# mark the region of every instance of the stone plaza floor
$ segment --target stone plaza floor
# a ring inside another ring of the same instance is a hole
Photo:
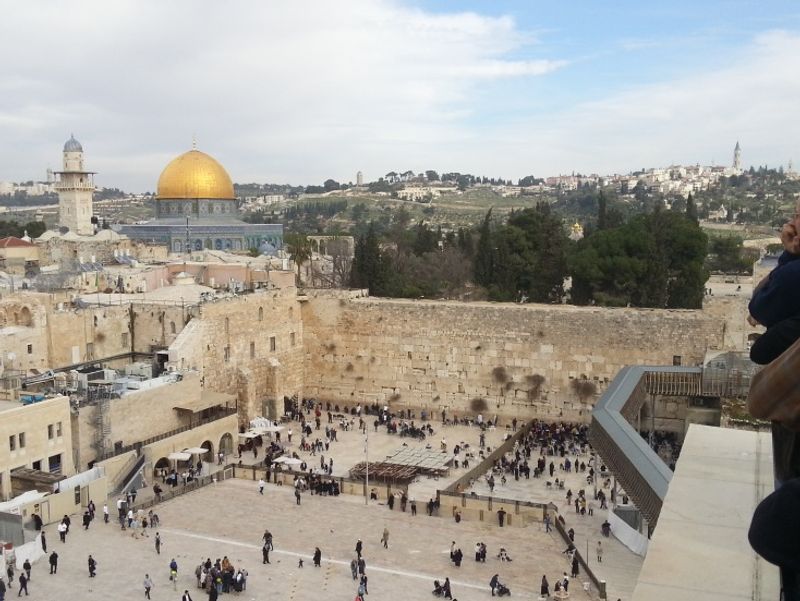
[[[232,595],[248,599],[323,600],[353,600],[357,588],[348,568],[357,538],[363,539],[369,586],[368,600],[431,600],[434,579],[451,578],[453,597],[462,601],[492,598],[487,584],[495,572],[511,589],[513,598],[537,600],[541,576],[545,573],[552,584],[568,568],[560,540],[538,528],[504,528],[473,522],[456,523],[448,519],[390,511],[376,502],[366,507],[361,497],[344,495],[334,498],[303,494],[301,505],[296,505],[291,487],[268,485],[262,497],[251,480],[229,479],[159,504],[154,508],[161,520],[162,554],[155,554],[153,529],[148,530],[149,537],[136,539],[113,522],[105,525],[97,519],[86,532],[75,521],[65,545],[59,542],[53,525],[47,527],[48,549],[56,549],[60,556],[58,575],[49,575],[45,559],[35,563],[29,588],[32,599],[143,599],[142,579],[147,572],[155,582],[151,595],[153,600],[178,599],[186,588],[196,601],[204,599],[204,593],[196,588],[194,569],[202,559],[228,556],[237,568],[244,567],[249,573],[247,591]],[[261,538],[265,528],[273,532],[275,549],[269,565],[261,565]],[[451,540],[464,551],[464,563],[458,569],[448,560]],[[473,547],[478,540],[488,544],[487,563],[475,563]],[[169,562],[174,557],[179,565],[177,591],[169,581]],[[590,599],[578,582],[570,585],[570,599]],[[98,562],[97,578],[88,578],[87,559],[90,552]],[[322,568],[314,568],[311,559],[315,545],[323,551]],[[390,530],[389,550],[383,549],[380,540],[384,527]],[[502,562],[495,558],[502,545],[514,561]],[[299,558],[304,559],[304,567],[298,568]]]
[[[567,529],[573,528],[575,532],[575,546],[587,560],[591,569],[598,578],[607,582],[608,598],[613,601],[617,599],[627,600],[631,598],[644,558],[632,552],[614,537],[604,538],[601,533],[601,526],[607,515],[607,510],[600,510],[600,502],[594,501],[594,516],[576,514],[573,506],[566,503],[566,491],[571,489],[573,502],[579,490],[584,489],[588,498],[592,499],[595,487],[587,485],[586,479],[587,473],[565,472],[558,469],[561,458],[548,457],[546,462],[555,461],[556,468],[553,478],[545,477],[515,480],[512,474],[507,475],[506,484],[502,484],[499,477],[495,476],[494,496],[498,498],[554,503],[565,520]],[[484,477],[475,481],[469,490],[481,495],[490,495],[490,490]],[[565,480],[564,490],[546,486],[547,481]],[[603,551],[602,564],[596,561],[596,546],[598,541],[602,541]],[[580,456],[580,460],[588,464],[591,456],[587,454]],[[610,488],[603,489],[608,498],[610,507]],[[602,481],[598,480],[598,485],[602,485]]]

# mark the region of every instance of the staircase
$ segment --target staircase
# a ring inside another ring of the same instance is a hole
[[[118,485],[112,494],[115,495],[123,495],[132,490],[136,490],[141,488],[142,472],[145,465],[145,457],[143,453],[136,460],[132,467],[127,472],[124,477],[118,480]]]
[[[110,399],[106,396],[97,399],[97,403],[93,420],[96,432],[94,446],[98,459],[102,460],[112,455],[111,427],[110,408]]]

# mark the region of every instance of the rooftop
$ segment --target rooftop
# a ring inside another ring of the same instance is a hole
[[[666,496],[633,597],[633,601],[661,601],[690,598],[694,601],[713,600],[779,600],[778,569],[761,559],[748,544],[747,533],[755,505],[773,490],[772,445],[770,434],[757,432],[691,425]]]

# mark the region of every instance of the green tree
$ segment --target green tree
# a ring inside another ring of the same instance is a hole
[[[479,230],[479,236],[475,252],[474,265],[474,275],[476,283],[487,288],[493,283],[494,245],[492,237],[492,208],[487,211]]]
[[[290,258],[295,264],[297,269],[296,278],[296,284],[299,288],[301,284],[301,268],[303,264],[311,258],[312,252],[311,244],[306,236],[299,234],[288,234],[285,239],[286,249]]]
[[[388,278],[388,261],[381,250],[374,222],[371,222],[366,234],[360,237],[356,242],[355,253],[351,271],[351,281],[355,287],[368,289],[370,294],[374,296],[385,295]]]
[[[603,230],[608,228],[607,209],[607,201],[605,196],[602,190],[598,194],[597,230]]]
[[[699,223],[698,211],[697,206],[693,197],[690,192],[686,200],[686,217],[695,223]]]
[[[426,179],[429,181],[439,181],[439,176],[437,172],[433,170],[426,170],[425,173]]]

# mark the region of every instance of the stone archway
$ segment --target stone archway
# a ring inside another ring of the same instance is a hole
[[[209,440],[205,440],[200,446],[203,448],[208,449],[209,452],[202,456],[202,460],[207,461],[213,462],[215,458],[214,453],[214,444]]]
[[[218,452],[222,453],[227,456],[233,454],[233,436],[229,433],[224,433],[220,439],[218,447]]]
[[[153,465],[153,479],[154,481],[162,476],[162,474],[165,475],[170,471],[172,466],[170,461],[167,457],[162,457]]]

